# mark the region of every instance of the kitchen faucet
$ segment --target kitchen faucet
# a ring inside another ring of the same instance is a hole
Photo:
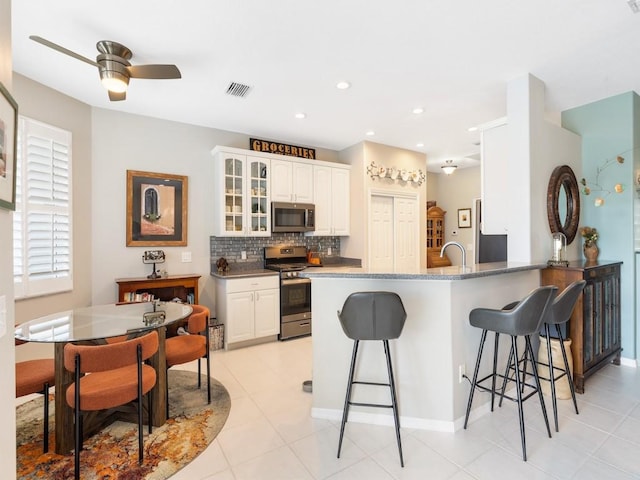
[[[442,248],[440,254],[441,259],[444,255],[446,248],[451,245],[457,246],[461,251],[462,255],[462,267],[464,271],[464,269],[466,265],[466,252],[463,246],[459,243],[454,241],[450,241],[450,242],[445,243]]]

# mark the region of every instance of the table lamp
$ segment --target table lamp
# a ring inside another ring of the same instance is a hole
[[[149,251],[145,251],[142,258],[144,264],[153,264],[153,269],[151,274],[146,277],[149,279],[155,279],[160,278],[161,275],[157,272],[156,267],[156,263],[165,263],[165,255],[164,251],[160,250],[151,250]]]
[[[546,263],[550,266],[567,266],[570,264],[566,259],[566,236],[559,232],[555,232],[552,237],[552,258]]]

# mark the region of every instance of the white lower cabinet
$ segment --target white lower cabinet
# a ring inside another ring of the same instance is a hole
[[[279,285],[280,281],[278,275],[224,279],[216,278],[216,313],[218,321],[225,325],[225,345],[227,349],[235,343],[243,342],[278,335],[280,330],[280,294]]]

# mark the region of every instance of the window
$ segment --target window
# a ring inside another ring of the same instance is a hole
[[[22,116],[19,117],[17,155],[16,206],[14,214],[14,281],[16,298],[21,298],[72,290],[72,213],[71,191],[71,133]]]

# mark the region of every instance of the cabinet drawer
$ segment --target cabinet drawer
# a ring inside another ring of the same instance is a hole
[[[226,293],[232,293],[250,291],[268,289],[279,288],[280,280],[278,275],[269,275],[267,276],[246,277],[244,278],[232,279],[224,280],[226,289]]]

